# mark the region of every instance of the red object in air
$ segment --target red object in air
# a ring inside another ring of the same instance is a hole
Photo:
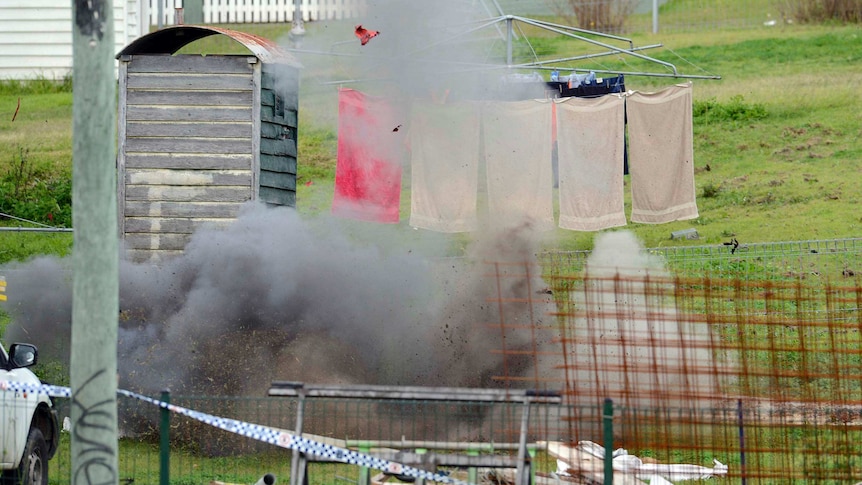
[[[402,186],[402,161],[405,157],[403,132],[394,135],[390,129],[398,118],[397,107],[388,98],[368,95],[359,91],[343,88],[338,90],[338,126],[337,159],[333,200],[331,212],[336,216],[373,222],[398,224],[399,220],[401,190]]]
[[[379,35],[379,31],[364,29],[361,24],[355,27],[355,35],[361,40],[361,45],[365,45],[370,39]]]

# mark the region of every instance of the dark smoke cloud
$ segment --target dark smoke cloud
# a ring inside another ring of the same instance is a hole
[[[551,308],[535,301],[534,291],[544,285],[536,276],[489,277],[485,261],[532,262],[540,240],[527,222],[470,235],[472,241],[421,231],[327,218],[304,219],[292,210],[252,207],[224,231],[198,231],[182,256],[158,266],[121,261],[118,358],[121,387],[151,392],[169,388],[176,393],[259,394],[275,379],[311,382],[468,386],[505,386],[494,377],[527,373],[537,365],[534,357],[501,357],[501,330],[491,325],[504,319],[514,325],[547,319]],[[362,47],[345,22],[325,23],[303,39],[299,56],[302,63],[303,90],[300,104],[302,120],[333,128],[337,120],[336,87],[328,82],[349,79],[369,79],[347,86],[409,104],[413,97],[438,96],[448,91],[465,99],[481,99],[502,72],[477,70],[477,64],[502,63],[499,47],[504,44],[496,29],[488,28],[467,37],[458,37],[489,16],[472,1],[415,2],[370,0],[366,15],[355,22],[382,33]],[[10,282],[8,309],[13,317],[5,340],[27,340],[40,346],[41,358],[68,362],[71,320],[70,261],[42,258],[4,268]],[[507,333],[507,350],[532,349],[529,333]],[[438,258],[457,245],[470,245],[456,253],[467,258]],[[488,304],[500,294],[509,301]],[[502,272],[520,271],[513,265]]]
[[[461,258],[431,258],[427,247],[398,240],[398,229],[373,225],[375,236],[355,230],[351,222],[327,217],[305,220],[290,208],[273,209],[251,204],[226,230],[200,230],[181,256],[159,265],[121,262],[118,363],[121,387],[155,393],[167,387],[178,393],[233,394],[263,394],[273,379],[326,383],[357,383],[407,385],[496,386],[511,384],[492,379],[507,370],[512,374],[525,373],[534,363],[528,360],[504,362],[499,352],[501,331],[488,323],[499,322],[501,307],[487,303],[497,293],[497,280],[487,277],[487,267],[479,261],[529,261],[535,252],[527,226],[479,240],[469,249],[471,265]],[[29,341],[39,345],[42,358],[68,362],[71,327],[71,274],[67,260],[41,258],[3,268],[10,282],[8,309],[13,317],[4,340]],[[543,318],[548,308],[536,309],[533,317],[524,304],[510,303],[502,310],[512,322]],[[511,277],[502,281],[502,295],[519,296],[541,284]],[[508,349],[529,348],[528,336],[506,335]]]

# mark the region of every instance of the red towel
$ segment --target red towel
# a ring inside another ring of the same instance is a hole
[[[402,172],[402,162],[404,155],[404,131],[395,129],[403,122],[386,99],[367,95],[353,89],[340,89],[339,94],[339,110],[336,177],[332,213],[339,216],[369,221],[388,223],[397,223],[399,219]]]

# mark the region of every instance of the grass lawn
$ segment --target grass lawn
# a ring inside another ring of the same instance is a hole
[[[623,229],[632,230],[648,247],[719,243],[735,236],[741,243],[858,237],[862,220],[857,208],[862,186],[862,103],[857,95],[862,81],[862,36],[856,26],[788,26],[769,28],[658,35],[633,34],[634,45],[663,44],[647,54],[675,64],[683,74],[720,75],[720,80],[694,80],[694,143],[699,219],[659,225],[629,224]],[[71,92],[5,82],[0,88],[0,177],[5,197],[71,177]],[[332,198],[336,143],[336,87],[321,83],[340,77],[337,66],[305,61],[300,107],[298,211],[308,214],[327,212]],[[25,258],[32,253],[65,253],[72,239],[69,235],[49,236],[2,233],[0,237],[0,261]],[[585,48],[583,42],[535,33],[534,45],[543,56],[579,55]],[[551,249],[590,249],[594,233],[557,230],[546,244]],[[584,61],[576,67],[588,69],[617,69],[634,72],[653,68],[636,59],[614,56]],[[672,78],[627,76],[627,89],[654,90],[675,82]],[[282,39],[289,26],[233,25],[235,29],[257,33],[272,39]],[[208,42],[193,48],[206,52],[236,51],[242,47],[213,38]],[[308,38],[329,34],[346,23],[308,23]],[[670,232],[693,227],[700,233],[700,241],[670,241]],[[40,207],[21,216],[49,223],[50,207]],[[401,226],[408,230],[409,187],[404,188]],[[628,193],[625,211],[631,210]]]
[[[697,190],[700,219],[659,225],[631,224],[623,228],[634,232],[648,247],[694,244],[716,244],[735,236],[739,241],[752,242],[840,238],[858,236],[861,222],[855,207],[862,187],[862,144],[859,140],[862,133],[862,103],[856,95],[862,74],[856,67],[862,55],[862,36],[855,27],[829,27],[789,26],[780,28],[661,36],[646,34],[632,36],[636,46],[662,43],[665,47],[649,55],[676,64],[683,74],[720,75],[720,80],[694,80],[694,146]],[[332,191],[332,180],[322,176],[309,187],[300,184],[298,196],[300,210],[325,208]],[[551,249],[590,249],[595,234],[558,230],[547,244]],[[596,69],[637,71],[651,67],[636,60],[603,58],[582,67]],[[674,79],[628,76],[627,89],[655,90],[673,83]],[[579,55],[584,48],[581,42],[556,38],[548,56]],[[694,226],[702,238],[698,241],[670,241],[670,232]],[[626,193],[626,213],[630,211],[630,193]],[[300,149],[300,165],[302,169],[304,152]],[[402,218],[407,217],[409,207],[404,208]],[[306,116],[307,125],[317,126]],[[330,100],[329,117],[334,106]]]

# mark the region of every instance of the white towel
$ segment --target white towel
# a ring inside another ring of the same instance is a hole
[[[559,224],[560,228],[582,231],[594,231],[626,225],[624,202],[624,184],[625,102],[623,97],[616,95],[608,95],[594,98],[567,97],[556,100],[557,132],[559,179]]]
[[[530,222],[534,230],[544,231],[554,229],[553,196],[553,176],[551,162],[551,102],[547,100],[529,100],[525,101],[486,103],[482,116],[488,197],[488,207],[492,225],[496,227],[511,227]]]
[[[417,101],[413,106],[410,125],[411,167],[411,207],[410,226],[448,233],[473,231],[477,229],[477,204],[479,153],[479,108],[475,103],[437,104]]]
[[[634,92],[627,97],[627,112],[632,200],[631,222],[650,223],[655,224],[697,218],[698,212],[695,197],[692,119],[692,89],[691,82],[672,86],[657,92],[648,93]]]

